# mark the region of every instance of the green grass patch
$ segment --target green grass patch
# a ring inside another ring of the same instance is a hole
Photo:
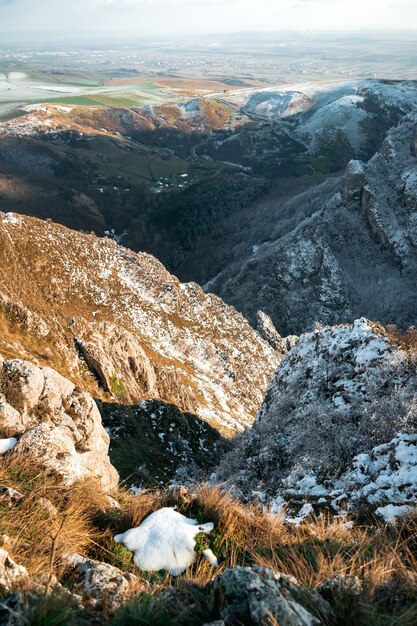
[[[110,384],[110,388],[112,393],[116,399],[123,402],[127,399],[127,391],[123,381],[112,375],[109,380]]]

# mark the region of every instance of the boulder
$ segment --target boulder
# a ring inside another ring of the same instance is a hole
[[[92,397],[76,388],[73,383],[49,367],[41,367],[18,359],[4,362],[0,379],[0,387],[4,400],[0,400],[0,427],[12,435],[21,435],[13,454],[29,454],[45,467],[58,473],[66,484],[71,484],[82,478],[92,478],[98,481],[104,490],[110,491],[116,487],[118,480],[118,474],[111,464],[108,455],[109,437],[102,425],[100,413]]]
[[[280,626],[317,626],[332,623],[333,615],[331,606],[315,591],[299,586],[295,579],[276,573],[265,567],[256,566],[250,567],[239,567],[225,570],[213,581],[213,599],[215,611],[219,613],[225,624],[235,624],[239,623],[263,626],[268,620],[275,619]]]
[[[107,610],[114,611],[124,602],[135,587],[137,588],[139,584],[139,579],[134,575],[129,573],[123,572],[119,569],[109,564],[90,559],[87,559],[77,554],[69,554],[64,559],[66,573],[71,576],[71,580],[73,585],[72,591],[77,594],[83,597],[85,605],[91,608],[101,608],[105,607]]]

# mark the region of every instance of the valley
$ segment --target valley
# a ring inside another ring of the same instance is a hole
[[[373,30],[364,32],[290,31],[188,36],[108,35],[58,40],[53,33],[31,42],[17,33],[0,48],[0,626],[372,626],[415,626],[417,619],[416,501],[417,497],[417,92],[415,32]],[[97,16],[147,15],[150,2],[94,1],[84,10]],[[178,15],[189,14],[206,11],[205,3],[178,2]],[[11,1],[0,5],[0,15],[31,8]],[[163,22],[175,4],[163,2],[157,17]],[[287,10],[310,11],[294,1]]]

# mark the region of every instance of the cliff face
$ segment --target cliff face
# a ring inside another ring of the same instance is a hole
[[[209,288],[244,312],[251,322],[255,322],[257,310],[261,309],[270,315],[279,330],[286,333],[299,333],[311,328],[315,321],[327,324],[352,321],[361,315],[406,327],[416,323],[417,295],[417,177],[416,138],[417,118],[414,112],[403,118],[397,127],[388,132],[378,152],[367,163],[356,160],[350,162],[340,182],[340,191],[326,198],[326,188],[317,189],[313,198],[315,208],[302,222],[259,246],[250,258],[225,270],[209,284]],[[311,201],[311,190],[299,196],[298,211]],[[253,294],[250,300],[245,295],[248,290]]]
[[[5,358],[24,358],[52,366],[83,388],[105,398],[130,403],[149,398],[157,398],[175,403],[182,410],[192,412],[225,432],[240,429],[251,422],[262,401],[264,391],[280,358],[280,354],[269,346],[249,325],[241,315],[214,295],[207,295],[195,284],[182,284],[150,255],[134,253],[117,245],[114,241],[72,231],[52,223],[10,214],[0,214],[0,259],[3,269],[0,279],[0,321],[1,325],[0,350]]]
[[[267,392],[265,401],[252,428],[243,434],[236,448],[225,460],[219,474],[220,479],[227,478],[248,496],[254,490],[265,490],[271,494],[282,493],[298,484],[298,493],[310,494],[311,481],[298,482],[309,475],[314,476],[313,486],[335,481],[351,468],[353,458],[360,453],[370,453],[374,447],[389,442],[398,432],[413,433],[417,430],[415,357],[410,355],[411,344],[415,339],[415,333],[404,337],[362,318],[349,325],[325,328],[301,336],[297,344],[284,358]],[[313,491],[312,495],[324,495],[325,491]],[[349,479],[345,477],[345,488]]]

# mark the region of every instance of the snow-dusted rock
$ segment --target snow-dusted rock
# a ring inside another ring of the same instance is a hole
[[[364,491],[361,496],[385,492],[385,502],[396,501],[402,491],[402,502],[413,498],[415,486],[415,479],[407,489],[406,483],[417,469],[414,436],[399,438],[371,452],[373,448],[389,441],[399,432],[415,432],[417,409],[415,401],[417,390],[417,378],[407,352],[395,342],[384,328],[363,318],[349,325],[324,328],[301,336],[297,344],[284,358],[266,394],[265,401],[252,428],[243,435],[237,446],[225,459],[218,474],[219,479],[227,478],[247,494],[256,489],[275,495],[285,492],[320,497],[328,493],[328,487],[343,476],[344,484],[362,482]],[[354,469],[350,469],[354,457],[363,452],[354,462]]]
[[[213,584],[213,595],[215,607],[219,612],[226,624],[240,623],[244,624],[263,625],[273,618],[282,626],[319,626],[323,622],[310,612],[311,608],[328,619],[333,617],[331,606],[316,592],[299,586],[295,579],[276,573],[265,567],[256,566],[250,567],[239,567],[232,569],[227,569],[216,577]]]
[[[342,197],[346,200],[356,197],[360,197],[364,185],[366,180],[364,163],[356,159],[350,161],[348,164],[343,177],[341,189]]]
[[[0,547],[0,590],[2,593],[9,592],[14,589],[17,585],[26,581],[29,577],[28,571],[22,566],[15,563],[6,550]]]
[[[385,125],[380,115],[366,127],[359,121],[357,104],[344,108],[338,103],[337,108],[343,115],[350,114],[357,118],[356,139],[373,136],[374,146],[365,159],[360,152],[354,155],[342,177],[333,181],[340,189],[330,186],[330,179],[321,185],[315,185],[285,200],[277,200],[275,209],[268,216],[263,234],[268,244],[260,247],[256,254],[236,259],[213,279],[209,286],[227,302],[244,311],[249,320],[255,325],[257,309],[267,311],[281,334],[300,333],[312,328],[316,320],[323,325],[350,322],[361,316],[405,327],[417,324],[417,177],[417,152],[415,148],[417,120],[417,92],[414,85],[408,84],[393,86],[368,84],[362,92],[370,106],[369,110],[384,109],[387,113]],[[336,162],[344,141],[338,134],[344,123],[332,127],[334,144],[330,151]],[[381,125],[379,138],[375,141],[375,123]],[[326,125],[332,118],[332,111],[325,111]],[[318,121],[314,114],[306,123]],[[399,113],[392,115],[394,108]]]
[[[13,447],[16,454],[29,454],[45,467],[53,470],[62,476],[65,483],[70,484],[81,478],[95,478],[105,490],[111,491],[117,484],[118,476],[108,457],[109,438],[101,423],[101,417],[97,407],[90,395],[76,389],[74,384],[49,367],[40,367],[22,360],[13,360],[4,362],[0,378],[0,389],[7,401],[0,404],[0,427],[19,436],[18,441],[13,438]]]
[[[270,344],[272,348],[281,354],[285,354],[289,350],[296,344],[298,337],[293,335],[286,337],[282,337],[275,327],[270,317],[262,311],[257,311],[257,330],[261,337]]]
[[[118,245],[112,240],[69,230],[59,225],[23,216],[16,222],[3,219],[0,214],[0,263],[4,270],[0,276],[0,290],[11,304],[15,303],[42,319],[50,331],[40,340],[26,325],[19,326],[15,342],[4,338],[8,353],[31,361],[35,347],[37,357],[55,369],[68,372],[68,377],[81,388],[92,390],[101,398],[108,399],[109,392],[118,402],[140,402],[151,397],[171,402],[226,432],[234,432],[251,423],[262,401],[264,391],[281,357],[252,329],[243,316],[212,294],[207,294],[195,283],[182,284],[153,257],[144,253],[137,254]],[[6,401],[20,412],[39,404],[45,383],[45,372],[30,366],[23,372],[21,365],[9,365],[11,381],[16,367],[20,379],[16,389],[18,403],[6,395]],[[0,305],[0,317],[5,315]]]
[[[169,507],[165,507],[153,513],[143,521],[139,527],[131,529],[114,537],[115,541],[123,544],[134,553],[134,562],[141,570],[152,571],[166,570],[175,575],[181,574],[194,562],[195,556],[194,548],[196,543],[195,536],[200,533],[210,533],[214,527],[213,523],[200,524],[195,520],[186,517]]]
[[[139,581],[137,577],[131,573],[123,572],[118,568],[109,564],[91,559],[85,558],[77,554],[69,554],[64,559],[65,572],[70,576],[72,592],[82,597],[86,605],[93,608],[106,608],[106,610],[114,611],[125,601],[134,588],[139,589]],[[145,585],[141,582],[142,587]]]

